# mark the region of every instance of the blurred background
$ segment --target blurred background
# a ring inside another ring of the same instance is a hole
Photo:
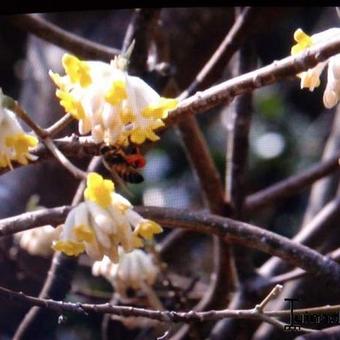
[[[333,122],[334,110],[327,110],[323,107],[322,98],[325,83],[321,80],[321,86],[312,92],[300,89],[299,78],[294,78],[254,91],[246,190],[248,194],[252,193],[302,170],[319,161]],[[4,92],[18,99],[35,120],[45,128],[63,115],[54,94],[55,89],[48,76],[48,69],[61,73],[61,58],[63,50],[22,31],[11,24],[5,16],[0,16],[0,84]],[[234,21],[234,8],[197,8],[164,8],[161,13],[164,30],[170,41],[170,55],[175,77],[181,90],[186,88],[225,36]],[[143,172],[145,180],[141,185],[128,185],[134,196],[129,198],[133,204],[180,208],[202,209],[203,205],[198,181],[191,169],[176,129],[170,129],[146,153],[147,164]],[[0,217],[12,216],[23,212],[30,197],[37,193],[40,198],[39,206],[52,207],[70,203],[78,183],[54,159],[7,173],[0,178]],[[254,27],[251,39],[257,55],[257,68],[290,55],[294,31],[300,27],[309,35],[338,25],[339,19],[334,7],[276,7],[271,9],[272,17],[263,17],[262,26]],[[53,13],[40,14],[45,18],[65,29],[94,41],[120,49],[134,9],[115,10]],[[0,248],[0,285],[35,295],[39,292],[49,266],[50,258],[33,257],[21,250],[12,238],[1,239]],[[309,191],[305,190],[299,194],[274,204],[248,217],[249,222],[289,237],[294,235],[301,223],[308,200]],[[173,252],[169,252],[166,259],[172,270],[182,275],[198,275],[203,282],[207,282],[211,268],[211,244],[208,238],[200,236],[191,236],[180,241]],[[221,176],[224,181],[226,138],[226,128],[230,120],[230,106],[220,107],[198,115],[199,122]],[[65,339],[100,339],[101,317],[88,318],[70,314],[48,338]],[[110,298],[111,286],[104,280],[91,278],[90,268],[80,265],[75,278],[72,291],[67,298],[76,301],[88,301],[84,291],[101,292],[106,300]],[[9,340],[28,307],[13,302],[1,301],[0,316],[0,338]],[[232,60],[228,66],[214,71],[220,74],[216,83],[230,78],[234,64]],[[122,328],[116,338],[146,339],[149,335],[141,336],[137,331],[127,331]],[[158,90],[162,92],[162,85],[150,75],[146,75],[148,82]],[[265,254],[254,252],[254,263],[258,266],[267,258]],[[76,131],[76,123],[59,136]],[[77,161],[80,166],[86,166],[87,159]],[[320,79],[325,80],[326,71]]]

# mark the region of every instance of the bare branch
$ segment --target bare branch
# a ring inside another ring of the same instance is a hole
[[[29,115],[17,102],[13,100],[9,97],[5,99],[12,104],[10,108],[21,119],[34,131],[37,136],[39,136],[42,141],[46,146],[46,147],[52,154],[60,163],[64,167],[77,178],[85,178],[87,174],[72,164],[65,156],[55,145],[50,137],[49,138],[48,132],[43,129],[31,119]]]
[[[45,137],[44,142],[46,146],[63,167],[69,171],[73,176],[79,179],[83,179],[86,178],[86,172],[83,171],[71,163],[65,156],[56,146],[50,138],[46,138]]]
[[[319,179],[324,177],[339,169],[338,160],[340,156],[340,153],[338,153],[328,160],[317,164],[310,168],[296,175],[291,176],[267,188],[250,195],[247,197],[245,209],[250,212],[273,203],[273,201],[295,194],[313,183]]]
[[[282,284],[292,280],[295,280],[304,276],[308,273],[300,268],[296,268],[288,272],[271,277],[266,283],[266,285],[262,285],[261,288],[271,286],[275,284]],[[338,249],[334,251],[327,254],[328,257],[338,262],[339,262],[340,258],[340,248],[338,248]],[[254,288],[257,289],[259,288]]]
[[[266,299],[263,299],[261,303],[255,306],[255,309],[259,311],[259,312],[263,312],[263,311],[265,307],[269,302],[271,300],[279,295],[283,288],[283,286],[278,284],[277,284],[265,298]]]
[[[71,114],[68,113],[66,114],[56,122],[48,128],[46,130],[48,134],[51,138],[58,134],[60,132],[70,124],[74,119]]]
[[[286,78],[291,77],[316,65],[321,62],[326,60],[331,56],[340,52],[340,38],[338,37],[317,46],[313,47],[302,53],[296,56],[290,56],[272,63],[272,64],[242,75],[221,83],[201,92],[198,92],[194,95],[182,101],[177,108],[171,112],[167,121],[167,125],[172,124],[187,115],[200,113],[220,104],[229,102],[235,97],[244,93],[250,92],[261,87],[272,84]]]
[[[153,28],[159,19],[161,9],[157,8],[143,8],[139,9],[136,9],[132,19],[128,27],[124,41],[122,51],[125,52],[132,42],[135,39],[135,44],[133,53],[131,57],[129,70],[134,74],[142,75],[146,71],[147,67],[147,62],[150,40],[151,42],[151,33]]]
[[[8,20],[14,25],[26,31],[36,35],[36,36],[73,53],[80,57],[88,59],[97,59],[107,61],[109,61],[121,52],[117,49],[116,49],[97,43],[68,32],[49,22],[38,15],[28,14],[8,16]]]
[[[155,320],[169,322],[190,322],[194,321],[203,322],[213,320],[217,320],[225,318],[250,319],[260,320],[268,322],[282,329],[285,324],[273,318],[278,313],[282,313],[279,315],[284,315],[290,311],[270,312],[260,312],[254,308],[245,310],[214,310],[203,312],[193,312],[195,311],[185,312],[169,311],[153,310],[128,306],[117,306],[109,303],[101,304],[91,304],[66,302],[49,299],[39,298],[27,295],[21,292],[16,292],[6,288],[0,287],[0,297],[26,303],[33,306],[51,309],[58,313],[62,313],[66,311],[88,315],[88,313],[111,314],[127,317],[132,316],[149,318]],[[340,306],[331,306],[324,308],[323,307],[317,308],[305,309],[304,312],[310,310],[327,311],[340,310]],[[309,329],[302,329],[307,332],[315,330]]]
[[[235,22],[219,46],[208,61],[196,76],[194,80],[190,85],[179,97],[180,101],[186,98],[190,95],[196,90],[206,77],[216,65],[219,60],[223,57],[226,64],[229,61],[231,57],[241,44],[243,40],[248,34],[252,27],[252,23],[259,13],[258,14],[258,9],[250,7],[245,7],[241,14],[237,18]]]
[[[226,240],[238,243],[270,254],[281,258],[294,266],[302,268],[311,273],[318,275],[322,278],[331,282],[340,283],[340,266],[332,260],[305,246],[298,244],[287,238],[247,223],[234,220],[229,218],[212,215],[202,212],[194,212],[182,209],[177,209],[153,207],[137,207],[136,210],[144,216],[157,221],[162,224],[172,228],[181,228],[201,233],[216,235]],[[2,236],[46,224],[58,225],[64,221],[68,207],[61,207],[52,209],[53,214],[49,215],[52,211],[49,209],[27,213],[6,219],[0,220],[0,235]],[[30,226],[27,222],[27,220],[33,223]]]

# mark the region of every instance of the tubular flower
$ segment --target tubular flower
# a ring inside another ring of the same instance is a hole
[[[19,243],[20,247],[25,250],[31,255],[43,256],[46,257],[52,254],[52,250],[51,245],[54,240],[58,239],[61,230],[60,226],[55,228],[50,225],[46,225],[37,228],[26,230],[22,232],[15,234],[15,238]],[[26,211],[35,211],[45,208],[38,205],[39,199],[39,195],[33,194],[29,199],[26,205]]]
[[[87,187],[84,193],[85,201],[81,203],[70,211],[67,217],[59,240],[54,243],[53,248],[58,251],[61,251],[70,256],[76,256],[80,254],[84,251],[92,258],[96,260],[101,260],[105,254],[114,262],[119,261],[118,252],[118,246],[121,246],[125,252],[129,252],[136,248],[143,247],[143,239],[147,240],[152,239],[153,235],[161,232],[162,228],[155,222],[145,219],[133,210],[130,202],[120,195],[114,192],[114,185],[112,181],[103,179],[98,173],[90,173],[87,178]]]
[[[65,110],[71,114],[75,119],[79,120],[79,134],[86,134],[90,132],[95,142],[99,143],[104,142],[108,144],[126,144],[130,141],[137,144],[141,144],[147,139],[154,141],[160,139],[153,131],[164,125],[162,119],[166,118],[169,111],[175,109],[178,103],[176,99],[169,99],[161,97],[148,85],[140,78],[128,75],[125,69],[127,61],[121,56],[116,57],[110,64],[97,61],[81,61],[73,55],[65,54],[62,59],[66,75],[62,76],[51,71],[49,73],[52,79],[58,88],[56,94]]]
[[[140,249],[136,249],[127,254],[120,250],[119,253],[119,263],[117,264],[111,262],[109,258],[105,256],[102,261],[97,261],[92,265],[92,275],[105,277],[113,286],[118,294],[124,297],[127,289],[131,288],[135,290],[143,289],[143,283],[151,286],[155,283],[159,271],[158,267],[154,264],[150,255]]]
[[[52,254],[51,245],[53,241],[57,239],[60,233],[60,228],[55,228],[50,225],[45,225],[37,228],[26,230],[22,232],[15,235],[16,238],[19,242],[20,247],[24,249],[31,255],[44,256],[48,256]]]
[[[26,165],[28,162],[28,160],[34,160],[38,158],[30,154],[29,153],[30,148],[35,147],[38,143],[38,139],[34,136],[25,133],[18,121],[14,113],[2,105],[3,97],[4,96],[2,91],[0,88],[0,167],[8,167],[12,168],[12,161],[15,161],[21,164]]]
[[[327,60],[316,65],[315,67],[308,70],[297,75],[301,80],[301,88],[307,88],[311,91],[320,85],[320,76],[326,65],[328,65],[327,84],[323,97],[323,101],[326,108],[332,108],[337,104],[340,98],[340,53],[331,57]],[[296,43],[291,50],[291,54],[294,55],[298,54],[304,51],[308,48],[324,42],[340,34],[340,28],[334,28],[309,36],[300,29],[297,29],[294,34],[294,39]]]

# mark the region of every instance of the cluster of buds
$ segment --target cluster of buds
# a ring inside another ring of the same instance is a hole
[[[164,125],[162,119],[166,118],[169,111],[176,108],[177,100],[162,97],[140,78],[128,75],[126,70],[127,60],[121,56],[116,57],[110,64],[97,61],[82,61],[73,55],[66,54],[62,57],[62,62],[66,75],[62,76],[51,71],[50,76],[58,88],[56,94],[65,110],[79,121],[79,133],[83,135],[90,133],[96,143],[104,142],[111,145],[126,145],[130,142],[141,145],[147,139],[155,141],[160,138],[153,132]]]
[[[319,63],[314,67],[297,75],[301,80],[301,88],[308,88],[311,92],[320,85],[320,76],[325,67],[328,65],[327,83],[323,97],[323,101],[326,108],[332,108],[337,104],[340,98],[340,54],[336,54],[325,61]],[[298,54],[313,46],[326,42],[340,34],[340,28],[332,28],[325,31],[309,36],[300,29],[297,29],[294,34],[294,39],[296,43],[291,50],[291,54],[294,55]]]
[[[53,241],[57,239],[61,231],[59,227],[55,228],[50,225],[46,225],[37,228],[26,230],[15,235],[18,242],[21,248],[27,251],[30,255],[46,257],[50,256],[53,252],[51,246]]]
[[[119,249],[120,261],[116,264],[111,262],[108,257],[104,257],[102,261],[97,261],[93,264],[92,269],[93,275],[98,276],[100,275],[106,278],[112,285],[120,296],[125,297],[127,289],[143,290],[145,284],[152,286],[155,282],[159,273],[159,269],[153,262],[151,256],[142,250],[136,249],[129,253],[126,253]]]
[[[90,257],[95,260],[101,260],[105,254],[114,263],[119,261],[118,247],[121,246],[125,252],[129,252],[144,245],[143,241],[152,239],[154,234],[160,233],[162,229],[156,222],[145,219],[132,209],[133,208],[129,201],[114,191],[114,183],[110,180],[106,180],[96,173],[90,173],[87,178],[87,187],[84,193],[85,200],[70,211],[67,217],[59,240],[54,243],[53,248],[58,251],[61,251],[70,256],[77,256],[85,250]]]

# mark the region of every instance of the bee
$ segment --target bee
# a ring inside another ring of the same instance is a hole
[[[134,146],[130,146],[128,149],[124,150],[120,147],[114,146],[104,145],[100,148],[100,152],[103,157],[103,163],[106,168],[110,171],[114,178],[118,176],[124,181],[130,183],[140,183],[144,181],[143,176],[139,173],[137,169],[143,168],[146,162],[144,158],[140,153],[138,148]]]

